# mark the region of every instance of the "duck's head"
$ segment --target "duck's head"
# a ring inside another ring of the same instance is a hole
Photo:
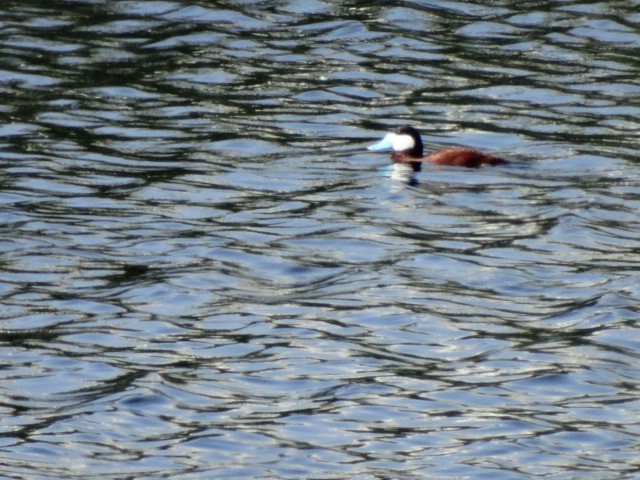
[[[386,135],[381,141],[368,147],[368,150],[373,151],[393,150],[394,153],[400,154],[404,157],[419,159],[423,158],[423,145],[420,134],[416,129],[410,126],[404,126],[399,128],[395,131]]]
[[[410,126],[404,126],[399,128],[395,131],[386,135],[381,141],[368,147],[368,150],[373,151],[393,150],[392,159],[393,163],[403,163],[411,165],[415,172],[420,172],[422,165],[423,149],[423,145],[420,134],[416,129]]]

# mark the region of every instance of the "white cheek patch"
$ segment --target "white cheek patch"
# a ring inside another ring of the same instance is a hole
[[[413,138],[409,135],[401,134],[402,135],[392,133],[390,138],[392,145],[393,151],[399,152],[411,149],[415,146],[415,142]]]

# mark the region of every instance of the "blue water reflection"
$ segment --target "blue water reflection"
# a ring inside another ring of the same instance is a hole
[[[14,478],[506,478],[636,478],[640,441],[638,381],[638,216],[640,192],[637,153],[639,15],[633,2],[530,4],[507,2],[409,2],[393,5],[306,0],[299,2],[88,1],[7,3],[0,7],[0,112],[0,173],[1,351],[0,460],[3,475]],[[472,170],[428,165],[416,177],[392,170],[387,156],[366,152],[367,145],[404,123],[420,127],[429,151],[461,144],[509,158],[509,166]]]

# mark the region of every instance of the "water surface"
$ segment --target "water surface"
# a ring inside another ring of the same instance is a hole
[[[639,314],[640,193],[637,122],[640,117],[640,3],[631,2],[411,2],[141,1],[4,2],[0,10],[0,241],[1,471],[7,478],[314,478],[362,480],[378,478],[631,479],[640,476]],[[509,166],[476,170],[427,166],[411,185],[390,176],[388,155],[366,152],[366,146],[403,123],[421,128],[429,150],[462,144],[509,158]]]

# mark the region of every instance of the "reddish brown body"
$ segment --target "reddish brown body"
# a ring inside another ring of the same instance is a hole
[[[394,152],[391,160],[395,163],[406,163],[411,164],[424,162],[441,165],[457,166],[471,168],[477,168],[483,165],[490,165],[492,166],[505,164],[508,162],[501,158],[480,152],[476,150],[467,148],[453,148],[434,152],[421,158],[416,158],[404,152]]]

